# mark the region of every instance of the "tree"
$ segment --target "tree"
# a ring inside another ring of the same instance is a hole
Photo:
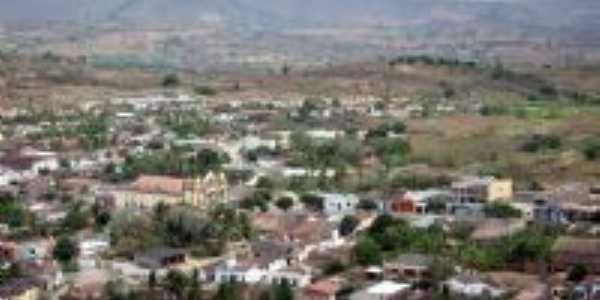
[[[218,91],[214,88],[209,86],[197,86],[194,88],[194,92],[199,95],[208,96],[212,96],[217,95]],[[239,88],[239,83],[238,86]]]
[[[288,76],[291,70],[291,66],[287,65],[289,64],[284,64],[281,69],[281,74],[285,76]]]
[[[19,199],[15,198],[11,195],[0,195],[0,222],[3,223],[8,224],[9,227],[14,228],[26,226],[30,224],[33,216]]]
[[[202,290],[199,279],[196,276],[192,276],[188,292],[187,293],[187,300],[198,300],[202,299],[203,295]]]
[[[346,270],[346,265],[341,261],[337,259],[331,260],[333,261],[328,262],[322,267],[323,271],[323,275],[328,276],[334,275],[342,272]]]
[[[484,206],[483,210],[486,216],[492,218],[519,218],[522,216],[522,212],[518,209],[514,208],[514,207],[507,203],[497,202],[491,202]]]
[[[542,151],[547,149],[549,150],[553,150],[557,149],[561,147],[561,141],[560,137],[556,135],[552,135],[534,134],[527,139],[521,146],[521,150],[527,152],[535,152]]]
[[[166,290],[170,293],[177,299],[183,299],[185,292],[190,280],[187,275],[180,271],[176,270],[170,270],[165,277],[163,284]]]
[[[567,275],[567,280],[575,282],[579,282],[585,279],[585,278],[588,274],[588,270],[587,269],[584,265],[578,264],[572,267],[569,271]]]
[[[150,290],[152,290],[156,287],[157,283],[157,279],[156,272],[153,268],[153,270],[151,270],[148,276],[148,286]]]
[[[230,282],[224,282],[220,284],[219,285],[217,293],[215,300],[240,300],[241,298],[238,284],[234,281]]]
[[[76,242],[68,236],[61,236],[58,240],[53,250],[53,257],[57,260],[63,264],[66,264],[70,262],[79,255],[79,248]]]
[[[245,209],[252,210],[258,208],[265,213],[268,209],[269,204],[272,200],[271,192],[264,190],[256,190],[252,195],[240,202],[240,207]]]
[[[294,205],[294,202],[292,198],[288,197],[281,197],[276,201],[275,205],[282,210],[287,211]]]
[[[584,141],[583,150],[582,148],[583,153],[587,160],[593,161],[594,160],[599,160],[600,158],[600,138],[589,138]]]
[[[9,268],[0,268],[0,284],[3,284],[8,281],[14,278],[17,278],[23,275],[20,268],[18,264],[14,263],[11,263]]]
[[[381,246],[372,239],[368,237],[365,237],[356,244],[353,249],[353,254],[357,262],[362,265],[379,265],[382,261],[382,251]]]
[[[83,209],[81,204],[77,203],[68,211],[62,223],[62,227],[66,230],[71,231],[76,231],[85,228],[88,224],[89,219],[90,215],[88,211]]]
[[[179,86],[178,85],[180,84],[180,80],[177,74],[172,73],[164,76],[162,80],[162,86],[166,88]]]
[[[376,154],[381,158],[383,162],[388,168],[400,166],[405,163],[410,152],[410,144],[403,139],[399,138],[376,138],[369,142],[374,149]]]
[[[282,279],[280,283],[276,283],[273,288],[274,300],[293,300],[294,298],[294,291],[293,291],[289,282],[287,279]]]
[[[303,204],[309,209],[316,211],[320,211],[323,210],[324,206],[324,199],[320,196],[312,194],[304,194],[306,195],[302,195],[300,199]]]
[[[221,166],[226,163],[230,161],[229,156],[225,153],[218,152],[210,149],[202,149],[197,153],[196,158],[196,164],[204,170],[220,170]]]
[[[345,216],[344,217],[340,223],[339,227],[339,231],[342,236],[345,236],[349,235],[354,232],[354,231],[359,224],[359,220],[356,217],[349,215]]]

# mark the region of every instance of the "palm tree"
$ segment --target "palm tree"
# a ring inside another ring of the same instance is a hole
[[[184,299],[184,295],[190,281],[190,279],[182,272],[174,270],[170,270],[166,276],[163,283],[165,290],[169,292],[176,300],[180,300]]]

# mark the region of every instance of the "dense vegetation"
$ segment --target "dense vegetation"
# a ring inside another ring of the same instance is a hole
[[[163,245],[174,247],[185,247],[192,248],[192,255],[201,257],[219,255],[224,250],[224,246],[229,242],[251,237],[253,233],[249,220],[246,214],[222,207],[215,208],[208,217],[199,212],[183,207],[172,207],[164,205],[157,205],[152,216],[142,215],[133,215],[126,213],[115,215],[110,224],[111,240],[115,254],[129,256],[140,251]]]

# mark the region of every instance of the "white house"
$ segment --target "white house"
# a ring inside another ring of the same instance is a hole
[[[305,168],[299,167],[287,167],[283,169],[283,176],[287,178],[300,177],[319,177],[324,175],[325,177],[330,178],[334,177],[337,171],[333,169],[319,170],[310,170]]]
[[[109,249],[110,245],[109,241],[102,239],[88,239],[80,242],[79,246],[80,250],[80,256],[88,258],[97,256],[100,253]]]
[[[379,299],[383,300],[392,299],[397,299],[397,296],[409,290],[411,286],[410,284],[393,282],[394,281],[382,281],[372,286],[354,293],[348,298],[351,300],[368,300]]]
[[[319,195],[323,198],[323,202],[324,212],[329,216],[337,216],[341,215],[354,214],[356,210],[359,203],[359,199],[356,195],[352,194],[328,193],[323,193]]]
[[[0,186],[8,185],[14,182],[22,181],[22,177],[20,173],[14,171],[14,170],[0,166]]]
[[[309,130],[305,133],[310,137],[314,139],[323,139],[325,140],[330,139],[334,139],[338,137],[341,137],[345,135],[345,131],[333,130],[328,130],[317,129],[313,130]]]
[[[494,287],[484,282],[477,276],[473,274],[467,273],[462,273],[451,278],[444,282],[444,286],[451,292],[457,294],[464,295],[470,297],[476,297],[486,295],[493,297],[498,297],[504,294],[506,292],[504,290]]]
[[[214,280],[219,283],[234,281],[241,282],[248,284],[269,284],[276,283],[287,280],[292,286],[303,287],[309,284],[311,279],[310,273],[300,269],[289,268],[285,258],[280,257],[268,262],[263,262],[250,260],[239,262],[233,258],[228,260],[223,264],[219,266],[215,269]]]
[[[260,148],[266,148],[274,151],[277,146],[277,141],[274,139],[268,139],[262,138],[258,136],[252,135],[251,135],[244,137],[240,142],[240,149],[248,151],[254,150]]]
[[[43,171],[56,171],[59,167],[58,155],[54,152],[39,151],[32,149],[24,149],[20,151],[8,153],[0,158],[0,168],[4,169],[0,175],[4,173],[4,180],[13,181],[16,179],[21,180],[35,177]]]

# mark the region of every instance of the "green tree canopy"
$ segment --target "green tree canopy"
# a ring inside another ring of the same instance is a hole
[[[377,265],[382,263],[382,250],[379,244],[369,237],[366,237],[357,242],[353,249],[353,254],[357,262],[362,265]]]
[[[79,255],[79,247],[77,243],[73,239],[68,236],[61,236],[57,241],[53,251],[53,257],[61,263],[66,264],[70,262],[74,259]]]

